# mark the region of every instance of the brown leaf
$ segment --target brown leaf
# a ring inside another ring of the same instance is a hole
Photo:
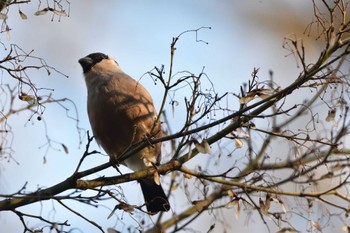
[[[65,153],[68,154],[69,152],[68,148],[65,144],[61,143],[61,145]]]
[[[256,94],[259,98],[264,99],[270,96],[274,93],[274,90],[270,89],[263,88],[256,91],[258,92]]]
[[[243,204],[245,207],[246,208],[249,210],[253,210],[254,208],[254,206],[245,200],[243,199],[241,199]]]
[[[205,139],[200,143],[195,139],[193,139],[194,144],[199,153],[209,154],[211,153],[211,149],[209,143]]]
[[[338,171],[342,169],[343,167],[343,165],[339,163],[336,163],[335,165],[331,167],[331,170],[334,171]]]
[[[265,215],[269,215],[268,209],[269,211],[269,205],[265,205],[265,204],[261,198],[259,198],[259,205],[261,213]]]
[[[234,137],[235,142],[235,146],[238,148],[242,148],[243,146],[243,142],[241,141],[242,140],[236,137],[235,139]]]
[[[8,17],[6,14],[2,13],[0,13],[0,19],[7,19]]]
[[[328,111],[328,116],[327,114],[326,120],[327,122],[334,121],[335,120],[336,110],[337,109],[332,109]]]
[[[272,201],[279,203],[281,208],[284,214],[285,212],[286,214],[286,209],[283,202],[280,198],[276,196],[276,197],[271,198]]]
[[[133,211],[135,207],[138,207],[135,205],[130,205],[123,202],[119,203],[121,204],[116,205],[115,209],[119,209],[124,211],[127,212],[131,212]]]
[[[207,140],[204,139],[202,142],[202,144],[204,148],[204,152],[207,154],[211,154],[211,148]]]
[[[267,209],[268,211],[270,208],[271,196],[268,192],[265,199],[265,206]]]
[[[51,11],[57,15],[62,16],[67,16],[67,14],[64,10],[60,11],[56,10]]]
[[[244,131],[240,128],[239,128],[235,130],[235,133],[239,135],[240,137],[244,138],[248,138],[251,136],[246,132]]]
[[[236,196],[235,192],[234,191],[230,189],[230,190],[227,191],[227,192],[230,198],[231,197],[232,198]]]
[[[313,227],[314,227],[320,232],[322,232],[322,229],[318,222],[312,221],[312,223]]]
[[[334,173],[330,171],[330,172],[327,173],[321,176],[320,179],[326,179],[333,178],[334,174]]]
[[[277,233],[286,233],[284,232],[293,233],[297,233],[299,232],[294,229],[290,227],[285,227],[287,228],[283,228],[276,232]]]
[[[49,10],[48,8],[45,8],[36,12],[35,13],[34,15],[37,16],[45,15]]]
[[[239,202],[238,200],[235,204],[236,212],[235,213],[235,217],[237,221],[240,217],[240,207]]]
[[[193,176],[187,173],[183,173],[183,176],[188,179],[191,179],[192,177]]]
[[[225,205],[225,208],[229,209],[233,207],[235,205],[235,201],[236,202],[238,201],[235,199],[231,200]]]
[[[177,189],[178,189],[178,185],[176,184],[175,184],[171,186],[171,190],[173,191]]]
[[[33,104],[35,101],[35,96],[26,94],[26,93],[21,92],[21,93],[18,97],[20,100],[28,102],[29,104]]]
[[[6,34],[6,39],[9,40],[10,40],[10,27],[9,29],[8,25],[6,25],[6,30],[5,28]]]
[[[246,104],[253,100],[255,97],[255,93],[251,94],[253,93],[251,93],[247,94],[245,97],[241,97],[239,100],[239,103],[242,104]]]
[[[107,233],[121,233],[121,232],[116,230],[112,228],[107,228]]]
[[[20,9],[19,12],[21,19],[26,20],[27,18],[27,17]]]

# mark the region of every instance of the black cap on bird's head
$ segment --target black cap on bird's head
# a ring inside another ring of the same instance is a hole
[[[92,67],[96,64],[100,62],[105,59],[107,59],[109,58],[108,55],[101,53],[97,52],[99,53],[92,53],[83,58],[79,59],[79,62],[83,69],[83,73],[85,73],[89,72]]]

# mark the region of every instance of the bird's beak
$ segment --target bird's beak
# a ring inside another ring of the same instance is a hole
[[[85,73],[89,71],[91,68],[93,64],[93,60],[89,57],[84,57],[82,58],[78,60],[80,61],[78,61],[82,67],[83,68],[83,72]]]
[[[79,60],[78,62],[82,65],[80,66],[91,65],[93,61],[91,58],[87,57],[84,57],[80,59]]]

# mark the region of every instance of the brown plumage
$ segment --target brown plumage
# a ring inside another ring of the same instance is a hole
[[[101,53],[93,53],[79,60],[83,70],[88,92],[87,106],[90,123],[96,140],[108,154],[113,162],[117,163],[121,162],[134,171],[140,170],[150,166],[159,164],[161,152],[160,150],[161,144],[150,145],[133,155],[122,161],[120,159],[127,149],[134,144],[144,140],[147,137],[160,137],[162,132],[159,122],[156,122],[156,113],[151,96],[145,88],[121,70],[117,63],[106,55]],[[142,189],[148,211],[153,213],[161,211],[168,211],[170,207],[166,196],[161,186],[156,184],[152,177],[147,179],[139,180]]]

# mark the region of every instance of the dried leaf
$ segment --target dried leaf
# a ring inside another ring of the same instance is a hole
[[[241,199],[243,204],[245,207],[246,208],[249,210],[253,210],[254,208],[254,206],[250,204],[250,203],[243,199]]]
[[[227,192],[230,198],[231,197],[232,198],[236,196],[235,192],[232,190],[228,190]]]
[[[327,173],[321,176],[320,179],[326,179],[333,178],[334,174],[334,173],[330,171],[330,172]]]
[[[258,95],[261,99],[265,99],[269,97],[271,95],[267,94],[259,93],[259,95]]]
[[[195,138],[193,141],[195,146],[199,153],[209,154],[211,153],[211,149],[209,143],[205,140],[203,140],[200,144]]]
[[[331,167],[331,170],[334,171],[338,171],[342,169],[343,167],[343,165],[339,163],[336,163],[335,165]]]
[[[284,214],[285,213],[287,212],[285,206],[283,202],[281,203],[280,201],[281,208]]]
[[[333,124],[333,126],[336,127],[338,126],[338,124],[334,119]]]
[[[270,200],[274,200],[272,201],[279,203],[281,208],[284,214],[285,212],[286,214],[286,209],[282,200],[278,197],[274,197]]]
[[[294,229],[290,227],[287,227],[285,228],[280,229],[278,232],[275,233],[286,233],[284,232],[293,233],[297,233],[299,232]]]
[[[235,214],[235,218],[238,219],[239,219],[240,215],[240,210],[239,199],[232,199],[232,200],[228,202],[225,206],[225,208],[229,209],[233,207],[235,207],[236,211]]]
[[[20,9],[19,12],[21,19],[26,20],[27,18],[26,14],[24,14]]]
[[[122,210],[126,212],[130,212],[129,213],[133,211],[135,207],[138,207],[135,205],[130,205],[123,202],[119,203],[121,204],[116,205],[115,210],[118,209]]]
[[[121,233],[121,232],[116,230],[112,228],[107,228],[107,233]]]
[[[267,209],[268,211],[270,209],[271,197],[271,196],[268,192],[265,198],[265,206]]]
[[[318,222],[312,221],[312,224],[314,228],[315,228],[320,232],[322,232],[322,229]]]
[[[204,148],[205,153],[207,154],[211,154],[211,148],[207,140],[204,139],[202,142],[202,144]]]
[[[199,153],[203,153],[201,152],[205,150],[204,149],[199,142],[195,139],[193,139],[194,144]]]
[[[26,93],[21,92],[21,93],[18,98],[23,101],[25,101],[29,103],[30,104],[34,104],[35,102],[35,96],[26,94]]]
[[[244,131],[240,128],[238,128],[235,132],[239,135],[241,136],[239,137],[248,138],[250,137],[248,133]]]
[[[174,119],[175,115],[174,117],[175,113],[175,108],[173,103],[172,105],[172,116]]]
[[[37,16],[45,15],[49,10],[48,8],[45,8],[36,12],[35,13],[34,15]]]
[[[235,199],[231,200],[225,205],[225,208],[229,209],[233,207],[235,205],[235,201],[236,202],[238,201]]]
[[[9,29],[8,25],[6,25],[6,30],[5,28],[6,34],[6,39],[9,40],[10,40],[10,27]]]
[[[259,205],[261,213],[265,215],[269,215],[268,209],[269,211],[269,205],[265,205],[265,204],[261,198],[259,198]]]
[[[2,13],[0,13],[0,19],[4,19],[4,20],[8,18],[8,16],[6,14]]]
[[[60,11],[56,10],[53,10],[52,12],[57,15],[61,16],[65,16],[63,17],[67,16],[67,14],[64,10]]]
[[[240,207],[239,202],[238,200],[235,204],[236,212],[235,213],[235,217],[237,221],[240,217]]]
[[[158,172],[156,170],[154,173],[154,180],[157,185],[160,185],[160,177]]]
[[[173,191],[178,189],[178,185],[176,184],[175,184],[171,186],[171,190]]]
[[[183,176],[188,179],[191,179],[192,177],[193,176],[187,173],[183,173]]]
[[[68,148],[65,144],[61,143],[61,145],[65,153],[68,154],[69,152]]]
[[[234,137],[235,142],[235,146],[238,148],[242,148],[243,147],[243,143],[240,139],[236,137],[235,139]]]
[[[258,89],[256,95],[260,98],[264,99],[270,96],[274,93],[274,90],[270,89],[262,88],[263,89]]]
[[[328,116],[327,114],[326,120],[327,122],[334,121],[335,120],[336,110],[337,109],[332,109],[328,111]]]
[[[175,107],[179,105],[179,102],[175,100],[174,102],[173,100],[171,106],[172,104],[172,115],[174,119]]]
[[[253,94],[249,94],[244,97],[242,97],[239,99],[239,103],[242,104],[246,104],[253,100],[255,97],[255,93]]]
[[[188,157],[191,157],[192,153],[192,151],[191,144],[192,146],[191,142],[189,146]]]

